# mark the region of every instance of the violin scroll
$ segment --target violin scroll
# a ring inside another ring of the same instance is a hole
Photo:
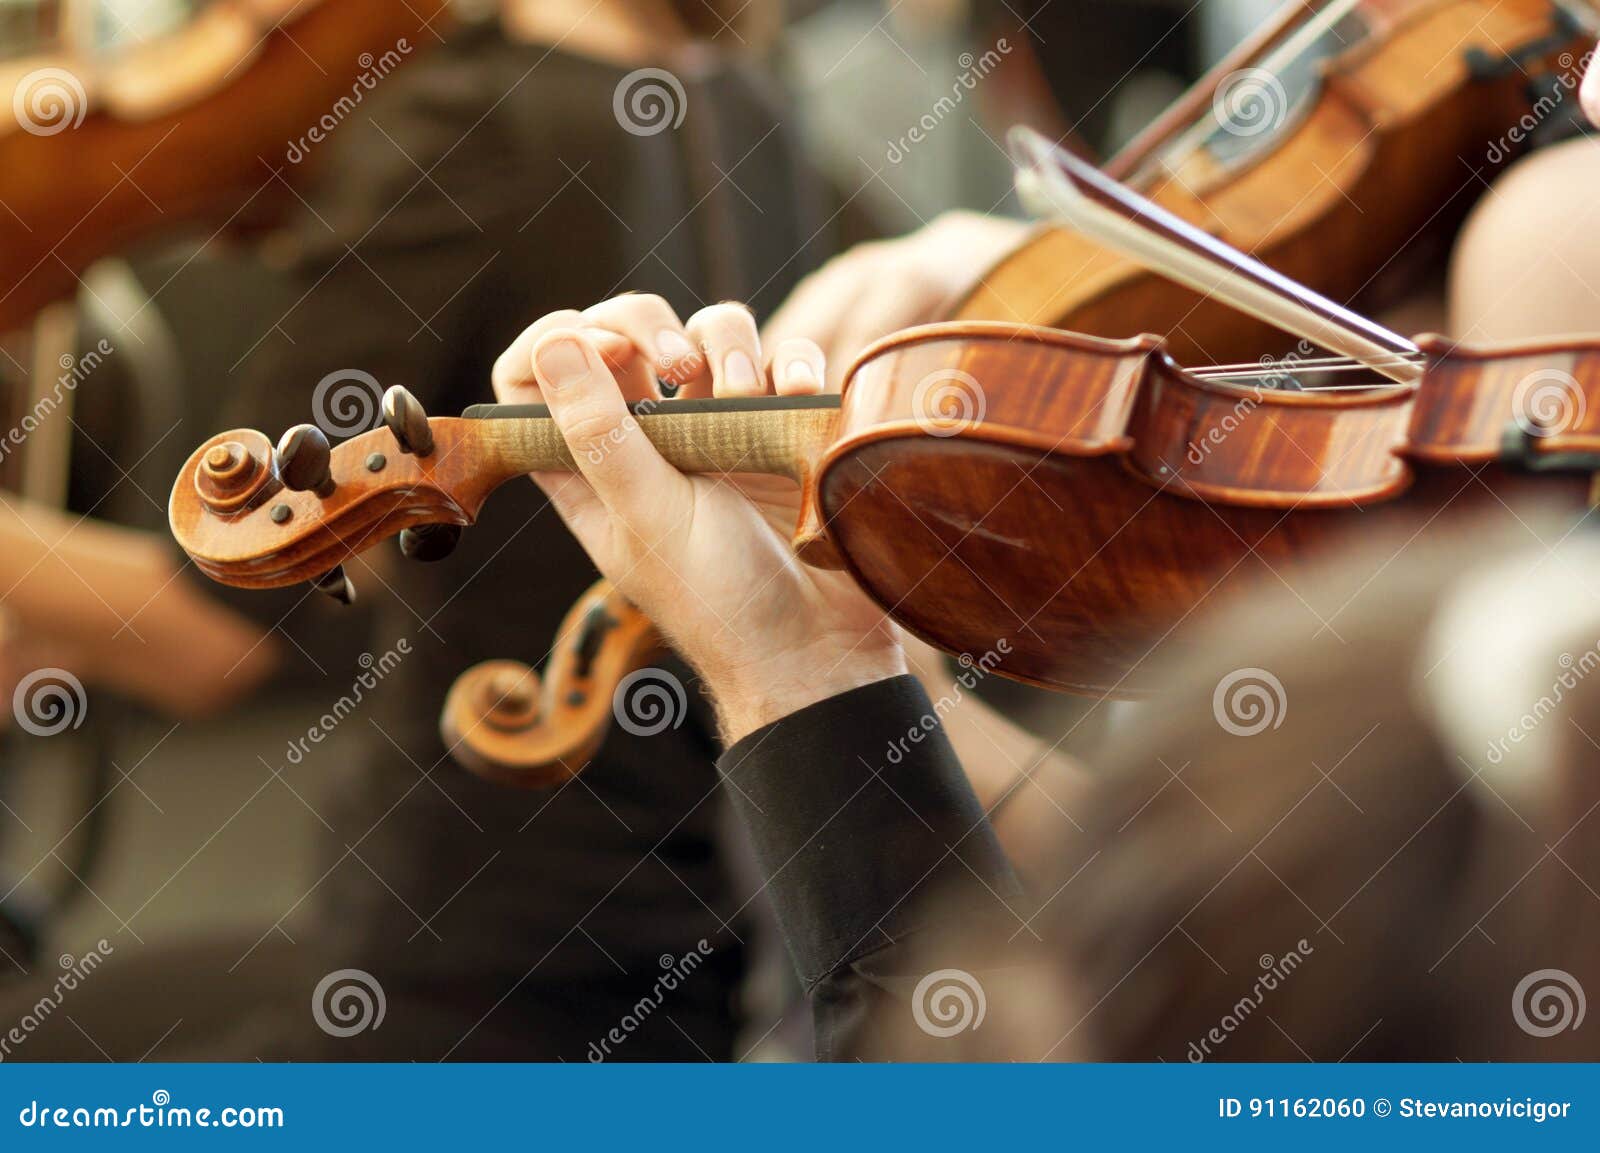
[[[621,680],[662,650],[662,642],[652,623],[603,579],[591,587],[563,620],[543,679],[527,665],[508,660],[485,661],[465,671],[451,687],[440,717],[440,733],[452,757],[459,765],[486,779],[529,789],[560,784],[581,772],[603,742],[613,719],[613,700]]]

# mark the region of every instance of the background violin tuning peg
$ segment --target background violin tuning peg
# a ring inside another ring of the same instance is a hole
[[[462,526],[445,523],[435,523],[415,526],[403,530],[399,537],[400,550],[407,559],[428,563],[444,559],[454,551],[462,535]]]
[[[311,582],[316,590],[325,594],[342,604],[347,605],[353,604],[356,598],[356,592],[345,572],[343,565],[339,565],[325,573]]]
[[[331,473],[331,448],[325,434],[314,425],[302,424],[289,429],[280,440],[275,452],[275,464],[278,475],[286,487],[294,491],[312,491],[324,498],[331,495],[335,488]]]
[[[403,386],[392,386],[385,392],[382,402],[383,419],[402,451],[409,454],[425,457],[432,452],[434,445],[432,431],[425,411],[419,401]]]

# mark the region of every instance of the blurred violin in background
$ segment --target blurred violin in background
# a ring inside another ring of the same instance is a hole
[[[0,78],[12,99],[0,107],[0,197],[10,210],[0,214],[0,333],[21,326],[44,305],[75,292],[79,277],[92,262],[146,238],[198,221],[218,227],[258,222],[292,201],[286,186],[304,180],[299,161],[317,159],[306,132],[322,140],[378,81],[429,47],[450,21],[448,0],[222,0],[190,5],[190,19],[140,41],[100,2],[8,4],[4,16],[15,35],[0,46]]]
[[[1576,92],[1584,58],[1600,30],[1600,11],[1586,0],[1293,0],[1104,166],[1106,173],[1184,220],[1318,292],[1370,312],[1396,302],[1438,258],[1494,172],[1530,144],[1523,118],[1538,107],[1538,136],[1555,136],[1578,114]],[[1074,231],[1047,226],[982,274],[950,319],[1009,320],[1110,337],[1160,333],[1180,363],[1239,360],[1286,349],[1281,332],[1160,276]]]
[[[558,784],[578,774],[598,750],[613,720],[616,694],[629,675],[663,651],[664,643],[650,621],[603,579],[578,600],[560,625],[543,677],[523,663],[507,660],[484,661],[461,674],[450,689],[439,718],[441,737],[455,762],[485,778],[521,787],[543,787]]]

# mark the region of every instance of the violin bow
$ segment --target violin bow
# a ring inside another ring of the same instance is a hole
[[[1008,134],[1020,199],[1036,215],[1052,218],[1157,273],[1288,332],[1360,362],[1397,383],[1411,383],[1421,375],[1418,347],[1410,340],[1334,302],[1199,229],[1061,149],[1033,130],[1017,127]]]

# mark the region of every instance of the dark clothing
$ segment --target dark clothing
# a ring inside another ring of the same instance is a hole
[[[872,1056],[937,1057],[897,1043],[884,1049],[885,1018],[904,1008],[918,979],[929,972],[928,940],[961,927],[971,932],[1008,913],[1006,902],[1021,892],[1004,854],[918,679],[903,675],[827,699],[754,732],[725,752],[719,763],[741,816],[750,830],[767,890],[813,1007],[818,1059],[843,1060]]]
[[[1034,0],[1020,4],[1013,0],[985,0],[977,9],[980,31],[986,35],[1022,24],[1044,77],[1070,131],[1105,156],[1121,143],[1108,138],[1117,95],[1140,72],[1158,71],[1190,81],[1200,73],[1200,53],[1196,45],[1198,18],[1195,8],[1152,0]]]
[[[611,1052],[615,1058],[728,1059],[740,1021],[734,997],[744,965],[739,912],[718,838],[719,792],[705,710],[690,672],[674,662],[667,670],[684,684],[690,715],[657,736],[614,731],[581,778],[557,789],[521,792],[475,779],[449,763],[436,723],[449,684],[475,662],[503,656],[541,665],[564,613],[597,574],[533,485],[516,483],[495,496],[452,557],[434,565],[351,563],[351,580],[380,602],[369,642],[375,658],[405,638],[410,648],[349,723],[371,728],[366,766],[329,821],[327,876],[317,892],[319,967],[368,969],[382,981],[391,1006],[383,1029],[344,1039],[308,1033],[320,1056],[585,1059],[590,1047],[648,995],[666,963],[708,945],[710,957]],[[627,289],[662,294],[684,315],[721,298],[742,298],[769,309],[819,260],[823,223],[788,134],[749,75],[717,65],[673,66],[686,95],[682,125],[650,134],[630,130],[613,106],[625,70],[470,30],[387,81],[341,131],[332,178],[296,227],[293,276],[304,292],[241,368],[235,423],[279,432],[295,422],[350,419],[313,392],[329,374],[362,371],[382,385],[405,384],[435,416],[490,399],[490,366],[521,329],[544,313],[590,304]],[[320,666],[335,700],[354,676],[353,653],[318,652],[317,613],[291,595],[236,594],[231,602],[275,625]],[[375,424],[374,390],[355,383],[365,409],[344,430],[361,432]]]

